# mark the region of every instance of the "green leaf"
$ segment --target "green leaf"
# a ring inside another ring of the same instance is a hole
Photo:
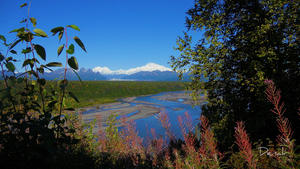
[[[11,49],[17,45],[22,39],[19,39],[13,43],[10,47],[9,49]]]
[[[62,64],[59,62],[51,62],[45,65],[48,67],[62,67]]]
[[[38,36],[45,37],[49,37],[47,35],[43,30],[39,29],[34,29],[33,32],[35,32]]]
[[[63,36],[63,32],[64,31],[60,32],[58,38],[59,36],[59,42],[62,38]]]
[[[79,102],[79,101],[77,97],[71,92],[69,92],[69,96],[73,98],[78,104]]]
[[[64,45],[63,45],[59,46],[59,47],[57,51],[58,57],[60,55],[64,48]]]
[[[75,35],[74,39],[77,44],[86,52],[87,52],[84,45],[80,39],[76,36]]]
[[[71,44],[66,52],[70,54],[73,54],[74,52],[74,46],[75,45]]]
[[[46,54],[45,50],[42,46],[35,44],[34,47],[38,55],[44,60],[46,60]]]
[[[34,61],[32,62],[35,62],[39,64],[40,62],[35,58],[30,59]]]
[[[41,65],[41,67],[45,68],[52,72],[54,71],[45,65]]]
[[[21,39],[27,41],[25,42],[30,42],[33,38],[33,34],[30,32],[25,32],[19,31],[21,32],[18,32],[17,36]]]
[[[77,72],[73,69],[71,70],[73,71],[80,81],[81,83],[82,81],[82,80]]]
[[[67,27],[73,28],[75,30],[80,31],[79,27],[75,25],[68,25]]]
[[[25,28],[23,27],[21,28],[15,29],[9,32],[9,33],[18,32],[24,32],[25,30]]]
[[[27,6],[27,3],[23,3],[20,7],[21,8]]]
[[[31,16],[30,20],[34,27],[36,27],[37,22],[36,18],[32,17]]]
[[[14,59],[12,57],[8,57],[4,60],[6,60],[6,62],[8,62]]]
[[[78,63],[75,57],[73,55],[72,57],[68,59],[68,63],[70,67],[76,70],[78,70]]]
[[[31,52],[31,48],[30,47],[26,47],[28,48],[22,50],[23,55],[24,54],[29,53]]]
[[[51,28],[51,32],[54,34],[52,34],[53,36],[57,34],[55,33],[62,32],[64,31],[64,28],[62,27],[56,27],[52,29]]]
[[[12,62],[8,62],[6,65],[6,67],[9,71],[14,72],[15,68],[14,64]]]
[[[29,64],[32,68],[34,64],[34,61],[31,59],[26,59],[23,63],[22,67],[23,66],[24,67],[28,65]]]
[[[2,35],[0,35],[0,40],[2,40],[5,44],[6,42],[6,38]]]
[[[23,20],[19,22],[22,23],[23,23],[27,21],[27,19],[23,19]]]
[[[12,54],[16,54],[18,53],[14,50],[10,50],[10,51]]]

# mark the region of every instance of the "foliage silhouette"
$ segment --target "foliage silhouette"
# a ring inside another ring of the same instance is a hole
[[[234,125],[236,121],[246,121],[246,127],[253,141],[257,141],[261,136],[272,138],[276,135],[276,122],[270,113],[271,106],[264,97],[264,80],[268,78],[274,80],[274,82],[282,91],[282,97],[286,102],[286,106],[287,110],[285,114],[290,120],[293,127],[298,144],[300,140],[300,127],[298,124],[298,117],[294,113],[300,106],[300,49],[299,32],[300,28],[298,23],[299,19],[299,1],[293,1],[285,0],[281,1],[267,0],[242,1],[220,0],[212,0],[206,1],[196,0],[193,7],[187,13],[187,17],[186,21],[187,29],[203,33],[203,38],[196,42],[186,31],[183,36],[178,38],[176,50],[180,52],[180,56],[171,58],[172,67],[177,71],[182,73],[186,69],[193,75],[192,82],[189,87],[196,92],[200,90],[206,90],[208,97],[208,103],[202,107],[203,113],[212,123],[212,127],[216,134],[222,150],[228,149],[234,142]]]
[[[71,127],[72,116],[67,112],[70,108],[65,108],[64,101],[65,97],[77,98],[68,91],[68,97],[66,89],[68,82],[66,78],[58,82],[57,84],[53,83],[48,85],[48,81],[40,77],[45,71],[45,69],[51,70],[51,67],[61,66],[62,64],[57,62],[53,62],[42,64],[41,59],[46,61],[46,51],[42,45],[35,43],[35,39],[49,37],[43,30],[36,28],[37,24],[37,20],[29,15],[31,2],[21,5],[21,8],[28,7],[28,18],[20,22],[26,26],[10,31],[10,33],[16,33],[16,38],[13,42],[8,43],[5,36],[1,35],[1,44],[8,49],[5,54],[0,53],[1,57],[1,71],[4,82],[4,87],[1,87],[0,96],[0,155],[1,165],[10,168],[68,168],[73,165],[75,168],[86,167],[82,164],[94,164],[91,154],[86,151],[81,151],[80,142],[84,138],[76,137],[76,130],[80,128]],[[23,64],[22,64],[24,71],[21,75],[17,76],[15,72],[16,69],[14,64],[20,55],[24,55]],[[75,57],[70,60],[66,52],[65,75],[68,65],[75,70],[78,66]],[[65,34],[66,40],[65,48],[68,48],[67,26],[63,29],[59,29],[59,35]],[[19,53],[15,48],[21,44],[23,42],[23,48]],[[76,158],[85,160],[81,163],[76,163]],[[79,46],[84,46],[77,36],[77,42],[81,42]],[[79,28],[75,26],[69,26],[77,30]],[[64,163],[71,160],[73,163]],[[30,23],[34,27],[32,31]],[[61,90],[56,90],[58,86]]]

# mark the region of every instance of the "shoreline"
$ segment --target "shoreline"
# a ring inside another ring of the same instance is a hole
[[[142,97],[154,95],[162,93],[171,92],[178,92],[187,91],[185,90],[175,90],[171,91],[167,91],[157,92],[150,94],[137,95],[137,96],[122,97],[113,99],[108,99],[111,100],[111,101],[99,103],[98,104],[96,100],[96,103],[92,103],[91,105],[80,107],[75,107],[76,111],[78,110],[89,109],[101,106],[102,105],[117,103],[122,102],[122,100],[129,101],[132,99],[134,99],[138,97]]]
[[[144,97],[142,96],[138,96],[136,97],[129,97],[120,99],[116,102],[98,105],[84,108],[80,108],[79,111],[81,115],[84,122],[89,122],[96,119],[97,129],[101,124],[102,128],[105,124],[109,116],[113,113],[120,118],[125,117],[125,121],[135,120],[149,117],[159,113],[164,110],[164,105],[149,102],[136,100],[137,97]],[[193,99],[188,92],[181,92],[177,93],[176,90],[174,93],[170,93],[166,92],[165,94],[157,96],[152,96],[156,94],[145,95],[162,101],[170,101],[179,103],[184,104],[194,105]],[[206,101],[203,95],[199,101],[200,104]],[[174,109],[175,111],[181,109]]]
[[[90,106],[80,107],[76,108],[76,111],[79,110],[87,111],[89,109],[98,108],[104,105],[110,105],[115,103],[130,102],[134,100],[138,97],[144,97],[158,94],[162,93],[175,92],[182,92],[187,90],[175,90],[173,91],[166,91],[150,94],[142,95],[132,96],[128,97],[118,98],[113,101],[105,103],[99,103],[99,104],[97,103],[93,104]]]

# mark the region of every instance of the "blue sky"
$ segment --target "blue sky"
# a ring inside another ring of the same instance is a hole
[[[41,28],[49,35],[51,35],[50,30],[57,26],[63,26],[71,24],[77,25],[82,30],[79,32],[70,30],[69,37],[78,36],[84,43],[87,49],[88,53],[84,53],[75,45],[75,55],[79,63],[79,67],[92,68],[99,66],[106,66],[113,70],[118,69],[127,69],[143,65],[152,62],[169,67],[170,56],[179,54],[173,48],[176,44],[177,36],[182,35],[185,29],[185,12],[193,6],[194,0],[84,0],[32,0],[30,16],[37,18],[37,28]],[[8,34],[9,30],[24,26],[18,22],[27,17],[27,9],[18,7],[25,1],[19,0],[1,0],[0,11],[0,34],[7,36],[8,35],[7,39],[14,40],[14,34]],[[46,48],[47,56],[47,61],[64,61],[63,54],[57,58],[56,50],[59,45],[57,37],[49,36],[48,40],[40,40],[36,39],[35,42],[40,44]],[[1,45],[0,49],[2,52],[6,50]]]

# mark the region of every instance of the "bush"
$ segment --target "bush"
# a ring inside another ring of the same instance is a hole
[[[35,39],[49,37],[43,30],[36,28],[36,19],[27,15],[27,19],[20,21],[27,26],[13,30],[9,33],[16,33],[16,38],[12,43],[8,43],[4,35],[0,35],[1,44],[8,49],[5,55],[0,52],[1,73],[3,80],[0,92],[0,155],[1,165],[11,168],[46,168],[65,168],[65,166],[71,164],[77,168],[81,166],[81,163],[74,163],[75,159],[85,159],[84,161],[88,163],[92,163],[91,157],[86,151],[82,151],[79,148],[80,137],[75,137],[77,128],[72,127],[72,119],[69,111],[73,108],[65,108],[64,101],[66,97],[70,97],[77,101],[77,99],[72,92],[66,90],[68,83],[66,76],[67,67],[70,66],[73,71],[78,69],[78,65],[75,57],[68,57],[68,54],[74,54],[74,44],[68,45],[68,37],[66,33],[69,28],[80,30],[76,25],[69,25],[65,27],[56,27],[51,30],[54,36],[57,32],[60,41],[64,35],[66,38],[65,46],[58,47],[58,56],[65,49],[66,53],[65,74],[65,78],[59,81],[55,84],[48,85],[48,81],[41,77],[46,69],[51,70],[51,67],[58,67],[63,65],[58,62],[52,62],[41,65],[41,60],[46,61],[46,51],[42,45],[34,43]],[[24,55],[23,64],[24,72],[20,73],[15,72],[15,63],[19,55]],[[74,37],[75,42],[85,51],[85,47],[78,37]],[[22,41],[24,45],[20,52],[14,50]],[[30,22],[34,28],[31,31]],[[26,3],[20,7],[27,7]]]

